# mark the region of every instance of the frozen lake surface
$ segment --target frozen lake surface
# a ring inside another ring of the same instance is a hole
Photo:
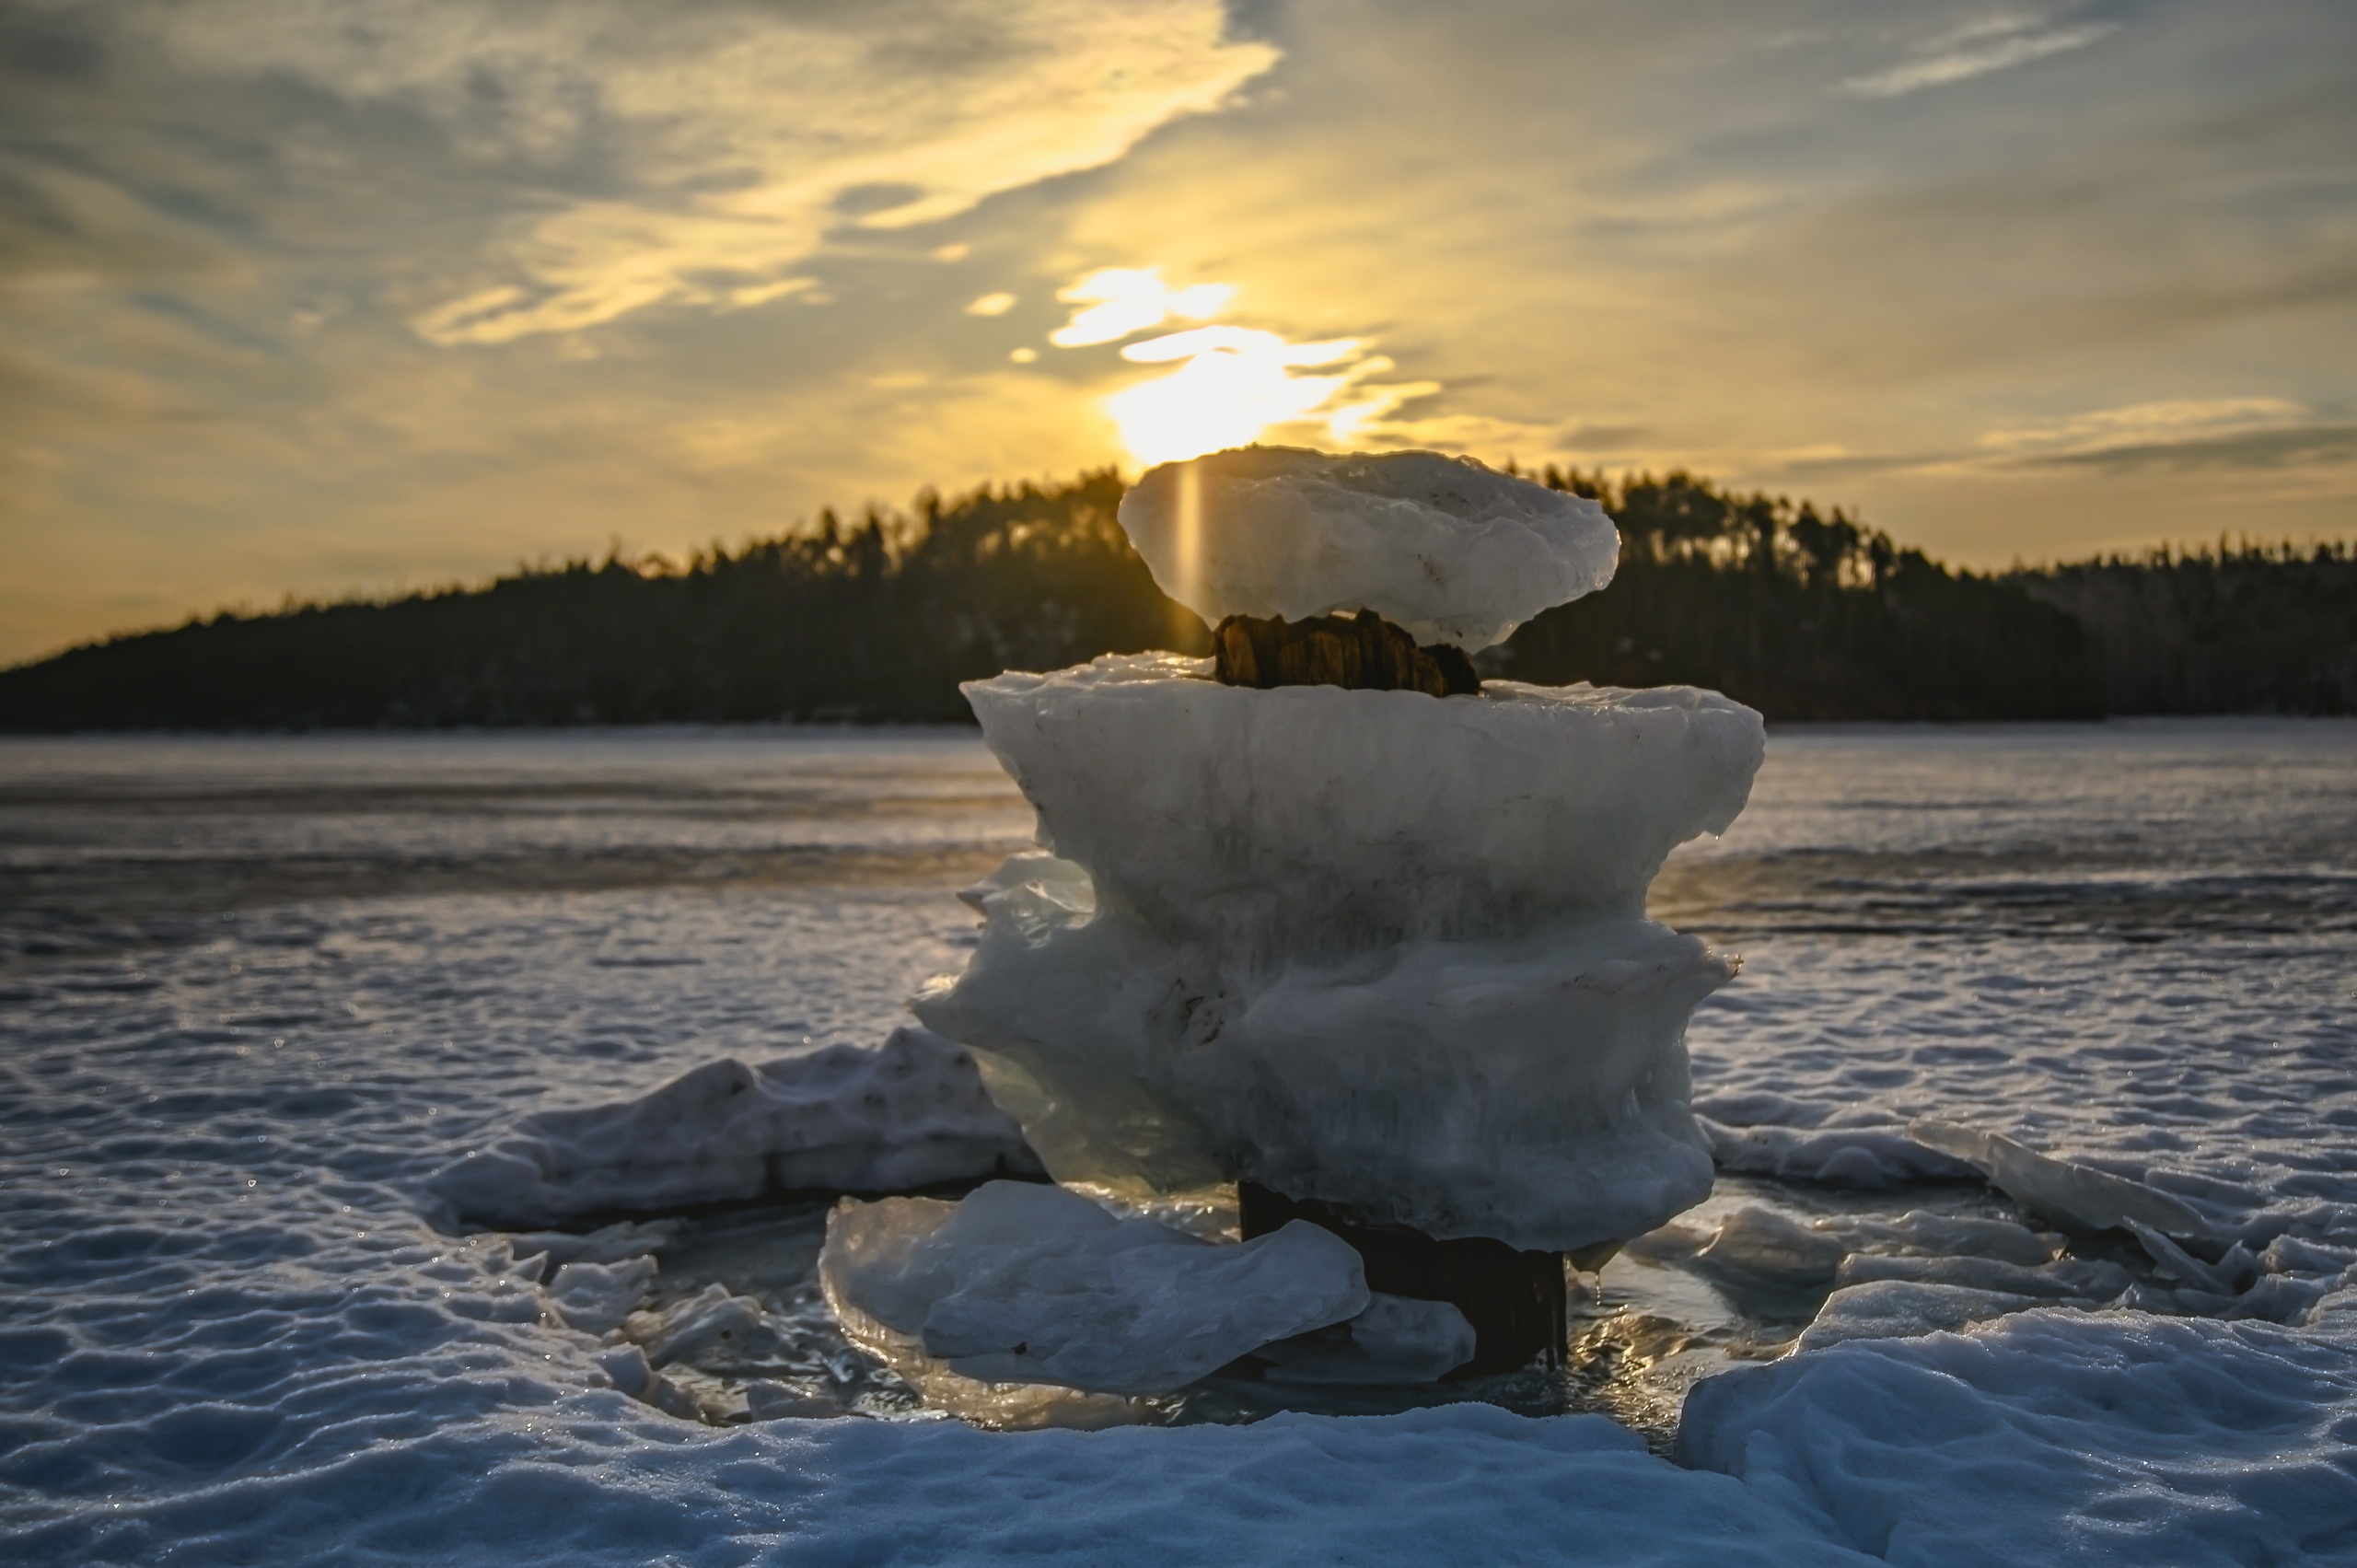
[[[661,1413],[610,1388],[595,1338],[549,1322],[522,1243],[435,1229],[423,1207],[424,1177],[533,1111],[618,1098],[720,1056],[763,1062],[806,1040],[880,1042],[918,982],[964,963],[973,920],[950,895],[1027,840],[1030,814],[972,732],[588,732],[517,736],[0,741],[0,1533],[23,1562],[2357,1562],[2357,1300],[2340,1275],[2357,1258],[2357,724],[2247,720],[2069,726],[1777,730],[1747,813],[1724,841],[1681,850],[1655,888],[1654,913],[1745,955],[1745,971],[1694,1019],[1697,1105],[1724,1132],[1721,1193],[1605,1269],[1576,1307],[1574,1365],[1387,1403],[1306,1399],[1217,1378],[1119,1432],[990,1433],[942,1419],[833,1333],[810,1280],[823,1202],[702,1213],[673,1231],[661,1259],[668,1300],[719,1283],[762,1302],[761,1348],[698,1381],[712,1423]],[[1970,1330],[1783,1352],[1826,1295],[1701,1255],[1729,1216],[1886,1225],[1906,1212],[2020,1219],[1990,1186],[1863,1166],[1922,1117],[2001,1134],[2176,1197],[2266,1265],[2260,1286],[2207,1296],[2116,1237],[2074,1238],[2074,1260],[2124,1271],[2146,1307],[2023,1311]],[[758,1421],[761,1388],[791,1390],[800,1416]]]

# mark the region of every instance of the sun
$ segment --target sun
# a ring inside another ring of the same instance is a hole
[[[1272,426],[1301,420],[1329,406],[1353,381],[1361,344],[1355,340],[1295,344],[1274,332],[1230,326],[1208,326],[1133,343],[1123,351],[1123,358],[1141,364],[1178,364],[1174,372],[1130,387],[1106,400],[1126,447],[1140,463],[1150,465],[1249,444]],[[1298,375],[1296,370],[1344,366],[1327,375]]]
[[[1058,298],[1074,308],[1069,322],[1048,336],[1051,346],[1070,350],[1108,344],[1161,329],[1174,317],[1206,323],[1131,342],[1120,353],[1133,365],[1171,366],[1166,373],[1128,385],[1103,401],[1131,457],[1146,467],[1251,444],[1280,426],[1303,427],[1301,439],[1347,445],[1407,401],[1439,391],[1437,382],[1378,385],[1370,379],[1396,367],[1389,359],[1370,354],[1370,342],[1353,337],[1295,343],[1277,331],[1210,321],[1228,305],[1237,290],[1225,282],[1172,287],[1160,266],[1103,268],[1058,291]]]

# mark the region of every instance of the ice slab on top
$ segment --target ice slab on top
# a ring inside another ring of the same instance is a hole
[[[1131,1191],[1167,1191],[1237,1177],[1439,1237],[1494,1237],[1520,1249],[1568,1249],[1645,1233],[1709,1193],[1710,1148],[1691,1122],[1683,1031],[1692,1005],[1732,975],[1734,964],[1695,939],[1643,920],[1586,921],[1478,943],[1413,942],[1328,961],[1293,960],[1209,944],[1172,943],[1125,912],[1080,913],[1040,890],[1062,873],[1043,871],[1036,881],[984,892],[987,926],[964,975],[929,987],[911,1005],[932,1026],[970,1043],[1058,1179]]]
[[[1479,698],[1310,686],[1250,691],[1210,680],[1210,661],[1141,654],[1108,656],[1051,675],[1011,673],[963,686],[989,744],[1039,812],[1040,845],[1086,868],[1099,905],[1126,907],[1166,935],[1280,952],[1368,948],[1413,936],[1468,937],[1518,932],[1567,915],[1642,914],[1648,886],[1675,845],[1727,828],[1743,807],[1765,749],[1761,716],[1719,694],[1685,687],[1632,691],[1490,682]]]
[[[1369,1302],[1359,1255],[1334,1235],[1301,1221],[1241,1244],[1216,1245],[1144,1219],[1120,1220],[1086,1198],[1050,1185],[999,1181],[985,1184],[955,1206],[922,1200],[846,1201],[830,1217],[819,1272],[830,1300],[921,1344],[962,1376],[996,1384],[1052,1384],[1121,1396],[1171,1392],[1270,1342],[1356,1317]]]
[[[729,1058],[702,1064],[639,1097],[618,1103],[535,1113],[520,1121],[510,1137],[454,1162],[429,1178],[427,1188],[465,1219],[499,1225],[537,1225],[600,1211],[655,1212],[794,1190],[886,1191],[1039,1169],[1016,1124],[990,1100],[971,1057],[959,1046],[921,1028],[902,1028],[875,1050],[842,1044],[813,1048],[754,1067]]]
[[[1524,620],[1607,585],[1617,564],[1618,531],[1597,503],[1490,470],[1474,459],[1424,451],[1334,456],[1306,449],[1255,446],[1155,467],[1122,499],[1119,518],[1163,590],[1214,624],[1230,614],[1296,619],[1335,611],[1374,610],[1426,644],[1448,643],[1474,651],[1502,641]]]

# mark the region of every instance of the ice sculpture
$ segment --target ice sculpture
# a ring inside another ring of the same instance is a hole
[[[1366,1256],[1372,1289],[1457,1303],[1482,1335],[1482,1365],[1561,1347],[1544,1323],[1437,1276],[1520,1275],[1561,1313],[1562,1254],[1592,1259],[1701,1200],[1712,1186],[1711,1145],[1690,1116],[1683,1031],[1692,1006],[1733,974],[1736,961],[1643,916],[1649,883],[1677,843],[1726,828],[1743,806],[1764,747],[1759,715],[1712,691],[1487,684],[1464,696],[1316,684],[1222,684],[1212,661],[1142,654],[1046,675],[1010,673],[964,687],[990,745],[1038,811],[1040,853],[1019,854],[966,896],[986,921],[970,968],[914,1000],[924,1023],[975,1051],[990,1086],[1057,1179],[1143,1200],[1237,1180],[1248,1234],[1306,1217],[1337,1229]],[[1165,590],[1212,620],[1265,615],[1282,640],[1324,624],[1286,619],[1355,609],[1476,652],[1532,614],[1608,581],[1618,538],[1595,505],[1430,452],[1350,458],[1250,447],[1153,470],[1123,503],[1121,517]]]

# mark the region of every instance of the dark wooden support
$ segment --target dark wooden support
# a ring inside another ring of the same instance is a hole
[[[1249,1182],[1238,1184],[1241,1229],[1245,1238],[1274,1231],[1292,1219],[1304,1219],[1333,1232],[1361,1254],[1370,1290],[1412,1298],[1450,1302],[1463,1313],[1477,1332],[1476,1356],[1452,1376],[1462,1376],[1516,1371],[1538,1360],[1550,1368],[1562,1365],[1567,1341],[1567,1293],[1563,1254],[1521,1250],[1489,1238],[1435,1239],[1403,1226],[1364,1225],[1337,1204],[1293,1199]]]
[[[1353,616],[1326,615],[1298,621],[1229,615],[1213,630],[1217,679],[1225,684],[1267,689],[1290,685],[1330,685],[1352,689],[1419,691],[1436,697],[1480,692],[1480,680],[1467,653],[1451,645],[1419,645],[1408,632],[1367,610]]]

